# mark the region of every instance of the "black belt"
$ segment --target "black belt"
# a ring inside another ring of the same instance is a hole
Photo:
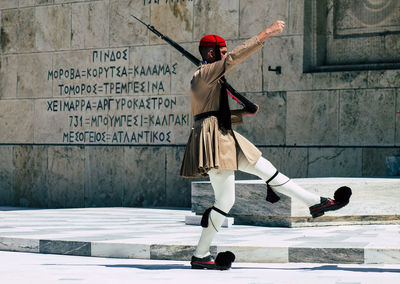
[[[201,113],[199,114],[194,116],[194,121],[196,121],[212,116],[218,116],[219,114],[219,112],[217,111],[210,111],[208,112]]]

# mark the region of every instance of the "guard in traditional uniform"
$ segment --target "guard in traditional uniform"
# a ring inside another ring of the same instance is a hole
[[[222,37],[215,35],[204,36],[200,41],[199,50],[203,59],[203,63],[195,72],[191,81],[191,110],[194,117],[194,123],[187,144],[180,172],[181,177],[192,177],[209,176],[215,195],[215,204],[204,212],[202,222],[203,230],[197,247],[191,261],[192,268],[225,270],[230,268],[235,257],[232,252],[219,253],[215,260],[209,251],[211,243],[235,201],[234,171],[238,170],[258,176],[266,182],[267,188],[267,200],[271,202],[277,202],[279,197],[274,190],[299,200],[309,207],[312,218],[322,216],[326,211],[335,210],[348,204],[351,193],[350,187],[340,187],[335,193],[334,199],[321,197],[302,188],[280,172],[267,160],[261,156],[261,152],[248,140],[232,129],[231,125],[242,123],[242,116],[254,116],[258,112],[250,113],[246,109],[230,111],[224,75],[250,55],[263,47],[263,42],[271,36],[282,33],[285,23],[281,21],[276,21],[268,28],[243,43],[230,52],[227,52],[226,42]]]

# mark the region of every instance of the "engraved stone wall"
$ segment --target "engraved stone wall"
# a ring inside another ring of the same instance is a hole
[[[292,177],[347,176],[383,176],[388,174],[387,157],[399,156],[400,134],[400,90],[399,53],[399,1],[383,0],[341,1],[289,0],[214,0],[210,1],[196,0],[0,0],[0,205],[45,207],[122,206],[167,206],[190,207],[190,179],[179,178],[178,173],[193,120],[190,110],[189,85],[195,66],[133,18],[131,14],[150,24],[198,57],[198,40],[206,34],[213,33],[225,37],[229,50],[260,32],[278,18],[288,23],[283,34],[267,39],[262,50],[254,54],[227,74],[227,78],[234,88],[259,105],[261,110],[255,118],[247,118],[236,130],[252,141],[279,170]],[[315,17],[319,9],[329,9],[325,19]],[[254,179],[249,174],[237,173],[237,179]],[[374,68],[354,68],[365,63]],[[333,66],[348,66],[343,69],[328,69]],[[237,110],[238,106],[232,99],[231,108]],[[283,72],[268,71],[279,66]]]

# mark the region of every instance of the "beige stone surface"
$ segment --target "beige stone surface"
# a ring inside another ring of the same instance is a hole
[[[362,149],[358,148],[310,148],[309,150],[308,165],[308,177],[357,177],[362,176],[362,167],[361,167],[363,160]]]
[[[287,109],[286,132],[286,145],[336,145],[338,142],[338,132],[339,92],[335,91],[321,91],[317,92],[288,92],[287,97]]]
[[[388,51],[389,54],[394,58],[399,58],[400,50],[399,38],[398,34],[394,33],[395,34],[390,34],[386,36],[385,41],[385,47]]]
[[[46,51],[63,50],[71,48],[71,5],[56,5],[54,6],[44,6],[36,7],[36,19],[37,23],[36,42],[36,46],[39,51]]]
[[[46,5],[53,4],[55,0],[36,0],[35,4],[38,5]]]
[[[392,156],[400,156],[400,148],[366,148],[362,150],[362,176],[388,176],[386,158]]]
[[[25,7],[33,6],[36,5],[38,0],[19,0],[19,6],[20,8]]]
[[[149,43],[149,32],[146,27],[131,16],[131,14],[137,17],[147,24],[150,24],[150,6],[143,6],[143,1],[130,1],[110,0],[110,46],[144,45]]]
[[[287,26],[287,33],[291,35],[298,34],[304,34],[304,7],[305,3],[303,2],[306,0],[289,0],[289,16]]]
[[[47,80],[48,70],[50,70],[52,65],[52,55],[47,53],[34,53],[30,54],[18,55],[17,95],[17,98],[39,98],[52,97],[52,81]]]
[[[372,71],[368,71],[368,88],[395,88],[400,86],[400,71],[398,70],[376,70]]]
[[[390,49],[382,48],[382,40],[380,36],[364,37],[336,38],[327,36],[327,62],[329,65],[342,64],[350,64],[348,63],[359,64],[372,63],[379,62],[382,58],[386,61],[392,59],[397,60],[398,56],[393,52],[393,55]]]
[[[17,52],[18,35],[17,30],[18,32],[18,25],[15,23],[18,23],[18,9],[12,9],[10,10],[5,10],[1,11],[1,42],[0,40],[1,45],[1,49],[3,53],[12,53]]]
[[[120,160],[124,163],[126,179],[125,189],[123,192],[123,206],[132,207],[130,206],[148,207],[163,206],[166,202],[166,192],[165,187],[166,171],[165,167],[166,153],[166,148],[158,147],[130,147],[124,149],[124,157]]]
[[[2,43],[1,38],[3,37],[2,22],[2,12],[0,9],[0,55],[3,51],[2,50]]]
[[[253,54],[240,64],[236,66],[228,73],[226,77],[228,81],[237,91],[242,92],[257,92],[262,91],[262,51],[260,50]],[[238,41],[227,41],[228,51],[232,50],[237,46],[241,44],[244,40]]]
[[[164,48],[170,49],[170,53],[171,57],[170,63],[171,65],[176,64],[176,74],[171,74],[171,94],[184,94],[186,95],[190,93],[190,82],[195,71],[197,66],[195,65],[174,48],[170,46]],[[195,43],[185,44],[180,44],[183,48],[189,52],[201,61],[201,57],[198,48],[199,44],[195,38]]]
[[[32,52],[36,51],[35,41],[36,31],[36,27],[35,8],[26,8],[22,9],[19,9],[18,33],[18,52]]]
[[[85,148],[73,146],[72,147],[64,146],[52,146],[48,148],[48,177],[46,181],[48,185],[48,198],[49,206],[54,208],[85,207],[84,192],[84,176],[85,172],[84,170]]]
[[[300,148],[292,147],[288,148],[278,147],[259,147],[263,154],[263,157],[270,161],[277,169],[285,175],[291,178],[295,178],[306,177],[308,168],[307,166],[308,158],[308,148]]]
[[[185,42],[192,41],[193,33],[193,6],[196,1],[160,1],[159,4],[150,6],[151,23],[156,29],[176,42]],[[150,44],[159,43],[157,44],[164,43],[164,41],[153,33],[150,33]]]
[[[99,2],[79,3],[72,5],[72,32],[71,47],[79,49],[82,48],[104,47],[109,45],[109,0],[105,0]]]
[[[372,89],[367,90],[341,91],[340,98],[339,145],[394,145],[394,139],[395,117],[393,113],[395,106],[395,95],[393,89],[382,89],[378,90]]]
[[[126,166],[124,160],[125,153],[123,147],[110,147],[93,146],[85,148],[85,172],[84,170],[85,187],[84,194],[85,200],[84,207],[98,207],[102,206],[115,207],[123,205],[123,195],[127,187],[126,182],[127,174],[124,169]]]
[[[254,103],[259,105],[260,109],[258,114],[254,117],[244,117],[244,122],[242,125],[235,127],[239,133],[243,135],[252,142],[257,145],[281,145],[285,144],[286,115],[287,117],[286,108],[286,94],[282,92],[272,92],[270,93],[244,93],[245,97]],[[232,99],[231,109],[241,109],[241,106],[234,101]]]
[[[170,147],[166,148],[166,206],[177,207],[191,207],[191,182],[201,180],[208,180],[208,178],[201,178],[193,179],[183,178],[179,176],[179,173],[184,154],[185,149],[184,145],[179,147]]]
[[[6,9],[17,8],[18,6],[18,1],[20,0],[4,0],[0,1],[0,9]]]
[[[0,143],[33,143],[33,122],[34,120],[33,105],[32,101],[28,100],[2,100],[0,104]]]
[[[5,55],[0,57],[0,99],[16,98],[17,84],[17,56],[11,55]]]
[[[194,2],[194,16],[193,39],[199,39],[205,35],[210,34],[217,34],[226,39],[236,39],[239,35],[239,0],[199,0]]]
[[[274,36],[268,39],[264,44],[263,53],[263,69],[264,91],[282,91],[311,89],[312,83],[312,75],[308,73],[303,73],[303,36],[284,36],[280,37]],[[282,74],[277,74],[273,71],[268,71],[269,65],[273,69],[280,65],[282,69]]]
[[[253,36],[257,34],[272,24],[274,21],[279,20],[284,21],[288,23],[289,0],[274,0],[270,1],[258,0],[249,0],[247,1],[240,1],[240,38],[248,38]],[[283,34],[287,34],[288,32],[287,26]]]
[[[13,161],[13,146],[0,146],[0,205],[3,206],[13,204],[14,199],[13,194],[13,172],[14,168]]]
[[[13,162],[15,167],[14,172],[14,205],[17,206],[43,208],[48,208],[48,185],[46,181],[48,176],[47,170],[48,152],[48,146],[42,146],[20,145],[18,146],[14,146]]]
[[[348,72],[330,72],[312,73],[312,87],[314,90],[321,89],[350,89],[367,88],[368,80],[368,72],[364,71],[352,71]]]
[[[62,4],[76,2],[84,2],[88,0],[51,0],[49,1],[54,1],[55,4]],[[44,1],[42,0],[35,0],[38,1]],[[47,0],[43,0],[45,1]]]
[[[400,88],[397,89],[396,107],[396,120],[395,118],[396,123],[395,134],[396,132],[395,139],[395,145],[398,146],[400,145]]]

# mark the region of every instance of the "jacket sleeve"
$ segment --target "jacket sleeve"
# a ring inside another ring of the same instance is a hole
[[[238,46],[232,51],[228,53],[225,59],[215,62],[211,64],[207,64],[202,67],[200,73],[201,79],[210,85],[215,83],[219,79],[226,73],[230,71],[234,66],[240,63],[253,53],[262,47],[263,45],[259,40],[257,36],[255,36],[244,42]]]

